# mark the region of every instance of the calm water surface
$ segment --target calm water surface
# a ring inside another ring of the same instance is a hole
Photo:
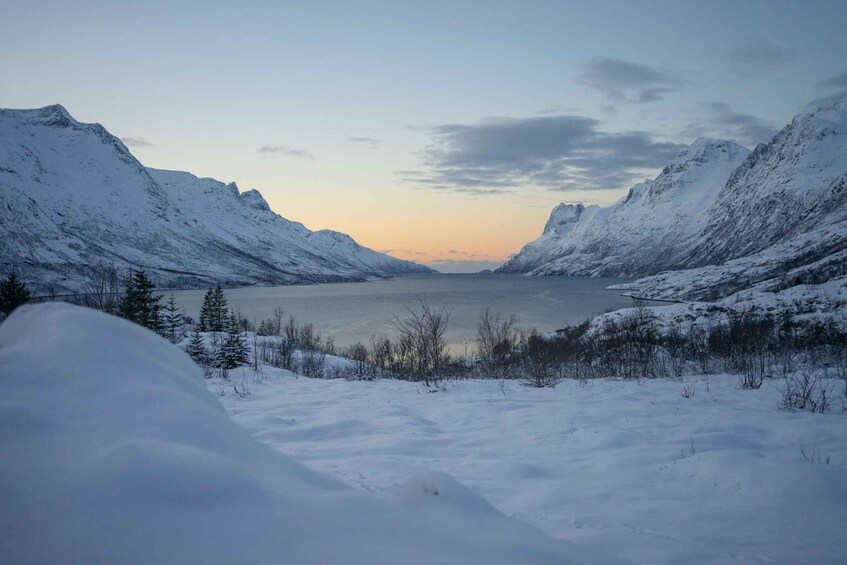
[[[501,274],[437,274],[402,277],[387,281],[270,287],[252,287],[225,290],[229,306],[239,308],[243,316],[258,321],[271,316],[274,307],[279,306],[302,322],[311,322],[325,336],[334,337],[336,345],[344,347],[358,341],[368,343],[372,335],[394,335],[393,319],[407,312],[406,307],[415,307],[418,297],[425,298],[430,305],[443,306],[451,311],[448,338],[455,351],[465,340],[475,339],[478,318],[485,308],[517,316],[519,325],[549,331],[583,321],[606,310],[631,306],[632,300],[604,287],[630,279],[567,277],[529,277]],[[178,305],[196,319],[206,290],[174,291]]]

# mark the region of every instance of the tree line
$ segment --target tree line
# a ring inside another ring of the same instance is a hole
[[[465,353],[451,356],[446,335],[451,313],[445,307],[436,308],[423,299],[394,320],[396,336],[372,336],[369,344],[356,343],[338,352],[332,339],[323,337],[310,323],[303,323],[276,307],[272,316],[257,325],[230,308],[220,285],[207,290],[197,323],[178,310],[172,294],[163,305],[144,271],[132,272],[118,293],[113,292],[117,271],[101,269],[94,272],[87,288],[95,291],[83,298],[82,303],[123,317],[159,333],[175,344],[190,336],[185,349],[210,377],[216,372],[225,379],[231,369],[251,362],[256,370],[262,364],[291,370],[309,377],[361,379],[391,378],[418,382],[435,391],[449,378],[486,378],[518,380],[534,387],[552,387],[564,380],[677,378],[684,375],[722,373],[740,374],[740,389],[757,390],[768,379],[782,380],[783,409],[825,412],[831,407],[835,392],[830,377],[843,379],[842,399],[847,407],[847,333],[833,321],[799,320],[790,309],[769,313],[726,311],[722,319],[684,325],[676,323],[661,324],[644,301],[620,316],[610,315],[550,334],[518,327],[516,317],[485,310],[479,317],[475,342],[466,344]],[[0,284],[0,312],[8,314],[15,306],[32,299],[26,285],[14,273]],[[329,366],[326,356],[340,354],[349,361]]]

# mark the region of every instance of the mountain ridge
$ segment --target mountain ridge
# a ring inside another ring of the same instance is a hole
[[[240,191],[235,183],[226,183],[180,171],[168,171],[144,167],[123,143],[99,124],[78,123],[61,104],[27,110],[0,109],[0,254],[6,267],[19,268],[38,290],[79,291],[93,265],[108,263],[124,268],[145,268],[161,287],[196,287],[216,283],[234,286],[365,280],[405,274],[433,272],[427,267],[380,254],[349,239],[345,245],[328,246],[328,237],[317,235],[302,224],[275,214],[258,190]]]
[[[708,301],[772,309],[775,304],[796,305],[798,310],[828,312],[847,325],[847,299],[833,299],[834,289],[843,288],[847,267],[847,98],[821,108],[799,114],[767,143],[759,144],[753,151],[733,156],[729,145],[724,165],[738,164],[733,168],[718,166],[714,151],[702,152],[703,146],[718,149],[719,140],[697,140],[653,180],[634,186],[626,197],[607,207],[594,207],[556,205],[541,237],[529,243],[499,271],[538,275],[636,276],[639,280],[613,287],[644,298],[678,301]],[[679,231],[655,213],[663,204],[650,198],[669,192],[661,189],[676,173],[703,166],[709,170],[693,183],[669,183],[679,190],[671,208],[681,210],[695,202],[696,212],[683,217],[688,229]],[[678,195],[692,196],[692,187],[705,189],[693,201]],[[553,220],[574,210],[569,224]],[[636,213],[637,203],[646,205],[646,212]],[[635,224],[642,233],[626,231]]]
[[[634,185],[625,197],[607,207],[561,204],[555,207],[540,238],[527,244],[519,253],[500,268],[499,272],[539,275],[610,276],[633,276],[646,275],[677,266],[687,244],[706,223],[706,219],[699,211],[710,205],[730,174],[749,155],[747,149],[731,141],[700,137],[663,169],[657,177]]]

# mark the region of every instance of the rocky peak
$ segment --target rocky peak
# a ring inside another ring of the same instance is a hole
[[[573,224],[577,222],[582,213],[585,208],[582,203],[573,204],[560,203],[552,211],[544,229],[544,235],[558,228],[569,224]]]
[[[249,208],[262,211],[270,211],[270,207],[259,191],[255,189],[251,189],[240,194],[239,198],[243,204]]]

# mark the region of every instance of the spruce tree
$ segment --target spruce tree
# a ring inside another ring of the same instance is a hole
[[[162,296],[154,296],[152,283],[143,270],[132,273],[126,284],[125,292],[120,301],[118,311],[119,315],[125,318],[159,333],[162,327],[162,322],[160,314],[161,306],[159,302]]]
[[[173,343],[178,343],[182,337],[183,318],[176,305],[175,300],[175,296],[171,294],[166,303],[162,308],[163,333],[166,338]]]
[[[209,289],[205,295],[199,318],[201,332],[222,332],[227,331],[228,312],[227,305],[227,301],[221,286],[217,285],[214,289]]]
[[[0,285],[0,310],[3,314],[8,315],[17,307],[30,301],[32,296],[24,282],[19,280],[13,271]]]
[[[228,313],[227,300],[220,285],[217,285],[214,290],[214,297],[213,324],[216,329],[211,330],[213,331],[227,331]]]
[[[221,365],[226,369],[233,369],[240,365],[246,364],[248,360],[248,348],[239,330],[237,320],[234,314],[231,313],[228,325],[228,334],[227,339],[221,349]]]
[[[207,351],[202,337],[198,329],[195,329],[185,349],[186,352],[197,364],[202,366],[207,365],[209,361]]]
[[[211,331],[210,329],[212,316],[212,312],[214,308],[214,292],[211,288],[205,293],[203,304],[201,308],[199,319],[199,332],[206,332]]]
[[[136,287],[134,274],[132,272],[125,283],[124,294],[119,298],[118,309],[118,315],[126,319],[134,321],[139,317],[138,308],[138,292]]]

